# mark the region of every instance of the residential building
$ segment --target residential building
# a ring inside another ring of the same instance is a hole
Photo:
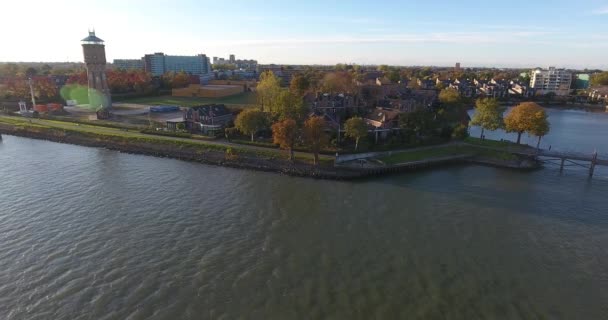
[[[511,81],[510,84],[509,94],[512,95],[519,96],[525,98],[534,97],[535,93],[534,89],[529,86],[528,84],[524,84],[517,81]]]
[[[531,72],[531,81],[530,86],[536,90],[536,94],[543,95],[550,93],[554,93],[559,96],[564,96],[569,95],[573,80],[573,76],[572,73],[563,69],[558,69],[554,67],[550,67],[549,69],[536,69]]]
[[[239,59],[237,60],[234,54],[231,54],[228,59],[213,57],[213,65],[225,65],[230,64],[234,65],[237,69],[241,69],[250,71],[254,71],[257,69],[258,63],[256,60],[250,59]]]
[[[457,79],[452,83],[450,84],[449,88],[454,89],[460,92],[461,96],[468,97],[466,98],[471,98],[475,97],[477,92],[477,88],[475,84],[471,83],[467,78],[467,80],[463,79]]]
[[[598,87],[594,87],[589,90],[589,98],[593,101],[604,101],[607,105],[608,103],[608,86],[596,86]]]
[[[114,69],[129,70],[144,70],[144,61],[141,59],[114,59],[113,61],[113,65]]]
[[[211,72],[210,62],[208,57],[204,54],[200,54],[193,56],[178,56],[166,55],[163,53],[158,52],[153,54],[147,54],[142,58],[143,62],[144,70],[151,73],[154,76],[160,76],[168,72],[185,72],[194,75],[205,75]]]
[[[188,108],[187,109],[184,114],[184,118],[186,129],[192,132],[213,135],[218,132],[219,132],[231,122],[234,120],[233,113],[222,104],[211,104],[209,105],[205,105]]]
[[[372,126],[378,129],[389,129],[398,128],[399,126],[398,120],[401,113],[400,111],[392,109],[379,107],[372,110],[366,115],[364,119],[367,124]]]

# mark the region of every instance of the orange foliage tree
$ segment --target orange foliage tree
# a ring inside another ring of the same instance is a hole
[[[285,120],[277,122],[272,125],[273,138],[273,142],[278,145],[283,149],[287,150],[289,154],[289,159],[294,161],[294,154],[293,149],[296,142],[297,138],[298,129],[295,120],[291,119],[285,119]]]
[[[521,139],[521,135],[526,132],[539,137],[537,148],[540,143],[540,139],[549,132],[550,127],[546,113],[542,107],[533,102],[525,102],[518,105],[504,118],[505,126],[507,132],[516,132],[518,135],[517,144],[520,144]]]
[[[304,124],[304,139],[306,143],[310,148],[314,156],[314,165],[318,164],[319,160],[319,154],[322,148],[327,147],[329,140],[327,134],[325,133],[326,121],[321,117],[313,116],[306,120]]]

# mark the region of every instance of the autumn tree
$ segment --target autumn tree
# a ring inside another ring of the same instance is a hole
[[[305,142],[310,148],[314,156],[314,165],[318,164],[319,158],[319,154],[322,149],[328,145],[329,140],[327,135],[325,132],[326,125],[326,121],[321,117],[313,116],[306,120],[304,124],[304,138]]]
[[[535,112],[532,119],[530,128],[528,132],[533,135],[538,137],[537,148],[539,148],[542,137],[549,133],[550,129],[550,124],[548,120],[548,116],[542,107],[541,109]]]
[[[272,108],[272,104],[280,93],[281,90],[279,78],[271,71],[264,71],[260,76],[260,80],[256,88],[257,103],[260,107],[262,111],[268,111]]]
[[[359,144],[360,138],[367,136],[368,132],[367,126],[365,122],[362,118],[358,117],[354,117],[346,121],[345,126],[345,136],[350,138],[355,139],[356,144],[355,146],[355,150],[358,150],[358,146]]]
[[[308,77],[304,75],[300,74],[294,76],[291,80],[289,89],[292,93],[297,95],[300,96],[304,96],[304,95],[310,88],[310,81]]]
[[[355,93],[356,87],[353,76],[350,72],[333,72],[326,74],[321,82],[320,86],[321,91],[329,93]]]
[[[503,127],[504,125],[502,114],[502,111],[500,110],[498,101],[495,99],[487,98],[483,98],[476,101],[475,113],[472,118],[470,124],[472,126],[478,126],[482,128],[480,137],[483,138],[485,130],[493,131]]]
[[[287,150],[289,154],[289,159],[294,161],[294,153],[293,149],[297,139],[298,130],[296,121],[292,119],[286,119],[281,121],[277,122],[272,125],[273,141],[274,143],[279,145],[283,149]]]
[[[450,107],[452,107],[457,106],[455,107],[461,106],[462,103],[462,99],[459,92],[455,89],[450,88],[446,88],[446,89],[441,90],[439,96],[439,101],[444,105]]]
[[[549,129],[549,125],[546,113],[542,107],[533,102],[524,102],[515,107],[504,119],[506,131],[509,132],[516,132],[518,135],[517,144],[520,144],[521,140],[521,135],[526,132],[539,137],[539,144],[540,142],[540,138],[548,133]]]
[[[263,129],[267,126],[267,121],[266,114],[260,110],[254,109],[246,109],[237,116],[235,120],[235,125],[237,129],[243,133],[251,136],[251,141],[254,141],[254,135],[259,131]]]
[[[172,88],[182,88],[188,86],[190,83],[190,77],[186,72],[182,71],[180,72],[175,74],[172,79]]]

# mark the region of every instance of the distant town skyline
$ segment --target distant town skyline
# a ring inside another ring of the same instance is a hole
[[[554,1],[533,1],[514,0],[510,2],[448,1],[431,1],[423,3],[416,1],[352,1],[336,3],[313,1],[290,3],[276,0],[260,1],[175,1],[152,4],[148,1],[91,0],[86,2],[71,0],[49,2],[24,0],[2,4],[3,12],[11,13],[0,19],[1,62],[36,62],[83,61],[79,41],[87,35],[88,29],[95,29],[99,37],[105,40],[108,61],[115,59],[140,58],[144,53],[161,52],[172,55],[193,55],[201,53],[226,58],[233,53],[238,58],[257,59],[260,63],[295,64],[334,64],[339,63],[448,66],[460,61],[463,67],[542,67],[593,68],[608,69],[608,0]]]

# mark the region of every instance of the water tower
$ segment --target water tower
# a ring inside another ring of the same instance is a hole
[[[109,115],[109,110],[112,108],[110,91],[107,82],[106,74],[105,70],[106,64],[105,48],[104,41],[96,36],[94,31],[89,31],[89,36],[83,39],[82,40],[82,44],[85,64],[87,69],[89,105],[94,109],[98,111],[98,115],[101,114]]]

